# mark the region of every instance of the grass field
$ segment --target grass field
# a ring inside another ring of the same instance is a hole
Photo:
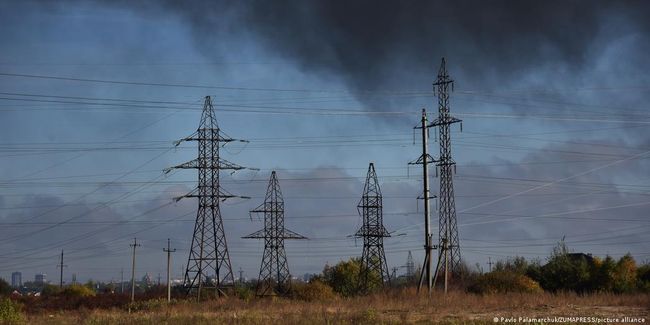
[[[413,287],[361,297],[349,298],[337,298],[326,301],[307,301],[279,298],[269,298],[244,300],[232,297],[198,303],[184,300],[176,301],[169,305],[164,300],[152,300],[139,302],[132,306],[131,312],[126,308],[98,309],[83,309],[60,311],[43,310],[25,313],[25,322],[32,324],[393,324],[412,323],[416,324],[437,323],[494,323],[494,317],[601,317],[618,318],[627,317],[644,318],[646,323],[650,322],[650,294],[617,295],[602,293],[581,296],[573,293],[551,294],[517,294],[479,295],[451,291],[447,296],[437,292],[429,299],[424,295],[417,296]]]

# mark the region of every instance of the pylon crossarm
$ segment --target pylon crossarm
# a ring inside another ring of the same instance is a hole
[[[218,198],[223,201],[227,199],[234,198],[246,199],[250,199],[251,198],[247,196],[235,195],[230,193],[220,188],[219,190],[220,190],[218,195],[210,195],[200,194],[199,191],[199,187],[198,187],[186,194],[181,196],[175,197],[173,199],[176,203],[184,198],[209,197],[214,197]]]
[[[285,239],[308,239],[308,238],[295,232],[285,228],[282,234],[282,238]]]
[[[199,141],[205,140],[208,141],[219,141],[221,148],[228,143],[233,142],[238,142],[247,143],[251,142],[247,140],[231,138],[219,129],[206,128],[204,129],[200,129],[196,131],[189,136],[173,142],[174,146],[179,146],[182,142]],[[216,133],[214,137],[201,137],[200,134],[202,133],[209,134]]]
[[[189,197],[195,197],[198,195],[196,194],[198,191],[198,187],[188,193],[184,195],[176,197],[173,198],[174,201],[177,202],[184,198]]]
[[[447,125],[461,122],[463,121],[459,119],[454,117],[450,117],[442,119],[440,118],[436,118],[432,123],[427,126],[429,127],[435,127],[443,125]]]
[[[264,228],[246,236],[241,237],[241,238],[246,239],[263,239],[267,237]]]

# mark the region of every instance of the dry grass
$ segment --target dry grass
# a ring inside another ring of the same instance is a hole
[[[414,289],[410,288],[356,298],[337,298],[329,301],[309,302],[278,298],[243,300],[235,298],[226,298],[198,303],[187,301],[177,301],[170,305],[155,301],[141,304],[138,311],[130,312],[121,309],[103,310],[86,310],[28,315],[28,323],[69,324],[275,324],[350,324],[453,323],[493,323],[493,317],[536,317],[559,316],[643,317],[650,322],[650,294],[625,295],[595,294],[581,296],[573,293],[551,294],[503,294],[482,296],[460,292],[451,292],[445,296],[437,292],[429,299],[424,295],[416,296]]]

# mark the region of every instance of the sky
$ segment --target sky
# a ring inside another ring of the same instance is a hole
[[[418,265],[423,259],[422,169],[407,165],[421,154],[421,139],[414,133],[424,107],[434,119],[438,109],[432,86],[443,56],[454,83],[449,110],[464,123],[452,128],[452,154],[457,164],[454,182],[462,259],[471,267],[488,269],[487,262],[517,256],[544,261],[555,245],[563,239],[571,251],[619,257],[629,252],[639,263],[650,260],[650,199],[650,120],[647,104],[650,99],[650,21],[650,5],[644,1],[353,1],[0,1],[0,267],[0,277],[10,279],[11,272],[22,271],[24,282],[43,272],[56,282],[60,252],[64,250],[64,279],[119,281],[122,269],[129,276],[133,237],[138,239],[136,277],[165,275],[167,238],[172,241],[173,277],[178,278],[187,262],[197,204],[195,199],[172,200],[196,187],[196,170],[179,170],[166,174],[162,171],[197,156],[196,143],[173,144],[197,130],[204,97],[211,96],[221,129],[233,138],[250,140],[229,144],[221,150],[225,159],[254,169],[222,174],[222,186],[231,192],[252,198],[225,201],[221,209],[234,273],[257,278],[264,242],[240,238],[262,228],[262,220],[248,213],[262,202],[271,170],[275,170],[285,197],[285,226],[310,240],[285,242],[291,274],[298,276],[361,254],[363,242],[353,236],[362,222],[356,210],[369,162],[374,162],[383,194],[385,227],[393,235],[384,241],[388,266],[403,275],[409,250]],[[434,167],[429,175],[433,193],[439,192]],[[429,149],[435,157],[439,149],[432,132]]]

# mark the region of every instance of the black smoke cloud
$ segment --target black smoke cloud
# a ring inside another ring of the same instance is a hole
[[[210,51],[215,31],[225,31],[244,34],[248,32],[257,36],[261,42],[274,51],[294,61],[307,71],[318,73],[333,73],[344,77],[349,87],[354,90],[379,89],[397,89],[430,83],[442,56],[446,56],[464,78],[482,82],[497,79],[506,80],[528,72],[531,68],[552,62],[556,68],[579,72],[592,56],[592,45],[606,28],[612,28],[613,37],[622,37],[634,30],[642,36],[641,42],[648,42],[650,5],[643,1],[616,2],[612,1],[316,1],[259,1],[231,3],[182,3],[173,1],[163,5],[163,9],[185,18],[193,30],[198,46]],[[625,27],[608,27],[607,21],[619,20]],[[405,79],[412,79],[412,86]]]

